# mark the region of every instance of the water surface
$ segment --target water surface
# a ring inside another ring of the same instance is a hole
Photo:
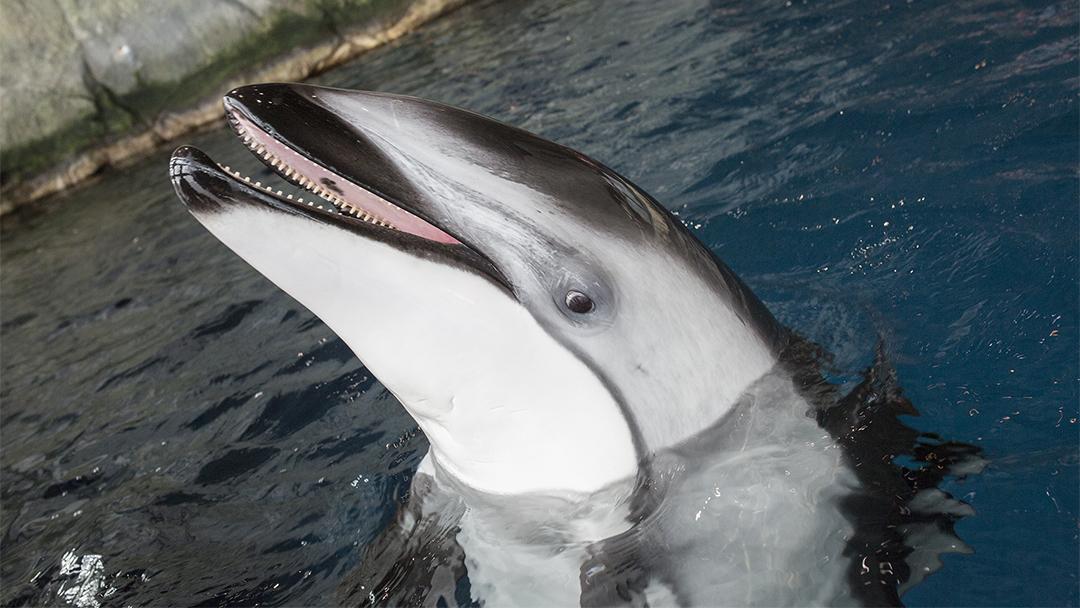
[[[628,176],[673,210],[751,285],[783,322],[832,349],[844,370],[867,366],[880,335],[907,394],[923,414],[911,425],[981,446],[991,463],[985,472],[945,488],[976,508],[957,528],[975,554],[945,556],[945,568],[904,596],[910,605],[1077,605],[1078,601],[1078,202],[1077,9],[1071,2],[682,2],[536,0],[472,5],[316,80],[322,84],[414,94],[477,110],[579,149]],[[3,604],[324,604],[392,514],[426,445],[406,413],[321,322],[234,256],[190,218],[170,191],[166,151],[5,220],[3,234],[0,418],[3,551],[0,561]],[[220,161],[255,173],[260,165],[221,129],[190,139]]]

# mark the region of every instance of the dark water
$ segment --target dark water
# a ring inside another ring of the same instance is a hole
[[[978,511],[957,526],[974,555],[946,555],[944,568],[904,597],[910,605],[1078,605],[1078,124],[1077,11],[1075,3],[962,2],[678,3],[539,1],[475,4],[319,79],[324,84],[415,94],[478,110],[582,150],[630,177],[683,217],[703,241],[738,271],[785,323],[829,347],[847,370],[867,365],[880,334],[907,393],[922,413],[915,427],[982,446],[991,464],[983,474],[946,486]],[[320,322],[235,257],[192,220],[171,194],[164,152],[6,221],[3,232],[2,335],[2,596],[4,604],[324,604],[389,517],[426,445],[403,410]],[[252,172],[258,164],[223,130],[191,139],[221,161]]]

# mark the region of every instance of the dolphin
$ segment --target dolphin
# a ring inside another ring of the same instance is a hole
[[[373,547],[350,592],[363,603],[430,604],[462,601],[495,605],[643,604],[660,605],[823,605],[897,602],[904,584],[922,577],[907,561],[919,552],[903,540],[926,528],[946,529],[950,544],[923,543],[927,573],[941,551],[963,550],[946,524],[967,513],[964,505],[932,489],[946,472],[950,444],[913,448],[919,436],[894,418],[911,412],[879,364],[869,370],[856,404],[828,389],[812,345],[782,326],[746,285],[662,206],[623,176],[579,152],[475,113],[415,97],[296,84],[260,84],[237,88],[223,99],[229,124],[258,157],[294,187],[264,186],[185,145],[169,161],[172,185],[197,221],[253,267],[321,318],[411,414],[430,444],[398,523]],[[939,465],[922,483],[900,481],[887,449]],[[871,403],[884,403],[893,441],[860,441]],[[881,527],[911,525],[904,533],[866,532],[866,519]],[[900,521],[918,495],[924,518]],[[402,575],[402,564],[418,564],[413,579]],[[890,498],[870,501],[871,489]]]

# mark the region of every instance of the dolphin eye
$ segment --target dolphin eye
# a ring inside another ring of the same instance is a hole
[[[569,290],[566,295],[565,302],[566,306],[570,311],[581,314],[589,313],[593,310],[594,304],[591,298],[582,292],[575,290]]]

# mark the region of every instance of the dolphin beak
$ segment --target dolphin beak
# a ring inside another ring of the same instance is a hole
[[[398,248],[467,265],[492,279],[504,289],[510,290],[508,281],[490,260],[426,217],[428,210],[421,204],[424,198],[410,190],[411,177],[380,155],[358,131],[359,127],[334,115],[317,102],[319,87],[285,84],[244,86],[229,93],[224,100],[227,120],[243,143],[265,164],[285,180],[301,190],[293,194],[287,184],[284,189],[255,182],[228,167],[216,164],[206,153],[188,145],[176,149],[170,161],[170,175],[177,194],[194,215],[224,212],[234,205],[254,205],[347,229],[361,236],[394,244]]]

